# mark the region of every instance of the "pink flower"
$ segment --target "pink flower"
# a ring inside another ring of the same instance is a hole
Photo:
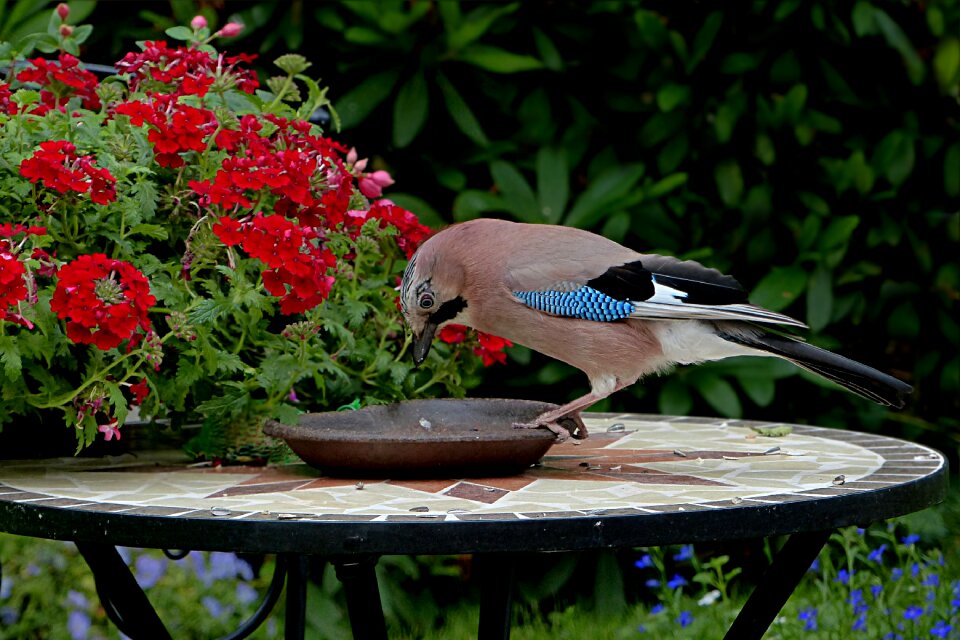
[[[379,198],[382,194],[382,189],[393,184],[395,182],[387,171],[379,170],[368,174],[363,174],[359,180],[359,189],[365,196],[372,199]]]
[[[121,437],[118,420],[114,420],[109,423],[99,426],[98,431],[104,434],[104,440],[109,441],[113,439],[119,440]]]
[[[214,35],[224,38],[229,38],[238,36],[243,32],[244,25],[239,23],[229,22]]]
[[[201,15],[197,15],[191,20],[190,25],[191,28],[196,31],[207,27],[208,25],[207,21],[205,17]]]
[[[61,20],[66,20],[69,15],[70,11],[69,6],[65,3],[59,3],[56,8],[56,12]]]

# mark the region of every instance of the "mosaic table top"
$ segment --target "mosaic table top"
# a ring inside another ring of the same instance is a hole
[[[464,523],[578,520],[617,524],[627,515],[633,524],[654,530],[657,516],[699,513],[699,524],[711,513],[746,512],[753,508],[799,522],[816,516],[818,505],[833,504],[823,525],[835,526],[855,503],[869,505],[858,522],[867,522],[921,509],[939,500],[946,486],[945,458],[933,449],[900,440],[857,432],[791,425],[787,434],[776,438],[760,434],[779,425],[702,418],[597,414],[585,418],[591,437],[553,446],[541,462],[518,476],[495,478],[401,480],[327,477],[303,464],[266,467],[206,467],[191,464],[177,452],[158,452],[112,457],[0,462],[0,528],[34,535],[40,523],[16,525],[17,517],[30,521],[33,510],[56,519],[57,515],[98,514],[117,526],[120,516],[149,516],[148,523],[203,519],[218,522],[219,532],[229,523],[345,523],[379,525],[410,523]],[[806,517],[769,509],[807,502],[811,509]],[[69,537],[68,531],[39,531],[47,537]],[[73,526],[79,531],[90,522],[78,518]]]

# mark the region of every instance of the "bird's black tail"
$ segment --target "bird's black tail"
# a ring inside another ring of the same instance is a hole
[[[771,333],[758,330],[754,332],[719,332],[719,336],[728,341],[781,357],[807,370],[822,376],[863,397],[882,405],[900,408],[904,407],[905,397],[914,391],[911,386],[893,377],[860,363],[831,352],[797,340]]]

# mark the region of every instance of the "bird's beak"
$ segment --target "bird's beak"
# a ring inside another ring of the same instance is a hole
[[[434,323],[428,322],[424,327],[422,332],[418,335],[414,335],[413,344],[413,356],[415,365],[419,366],[426,358],[430,350],[437,327]]]

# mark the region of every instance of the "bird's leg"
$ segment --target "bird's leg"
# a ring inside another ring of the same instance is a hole
[[[514,424],[514,428],[546,428],[556,434],[558,442],[563,442],[571,436],[571,432],[560,424],[561,419],[567,416],[578,414],[583,410],[628,385],[617,383],[611,389],[599,391],[593,390],[587,394],[555,409],[549,411],[539,416],[532,423],[520,423]]]

